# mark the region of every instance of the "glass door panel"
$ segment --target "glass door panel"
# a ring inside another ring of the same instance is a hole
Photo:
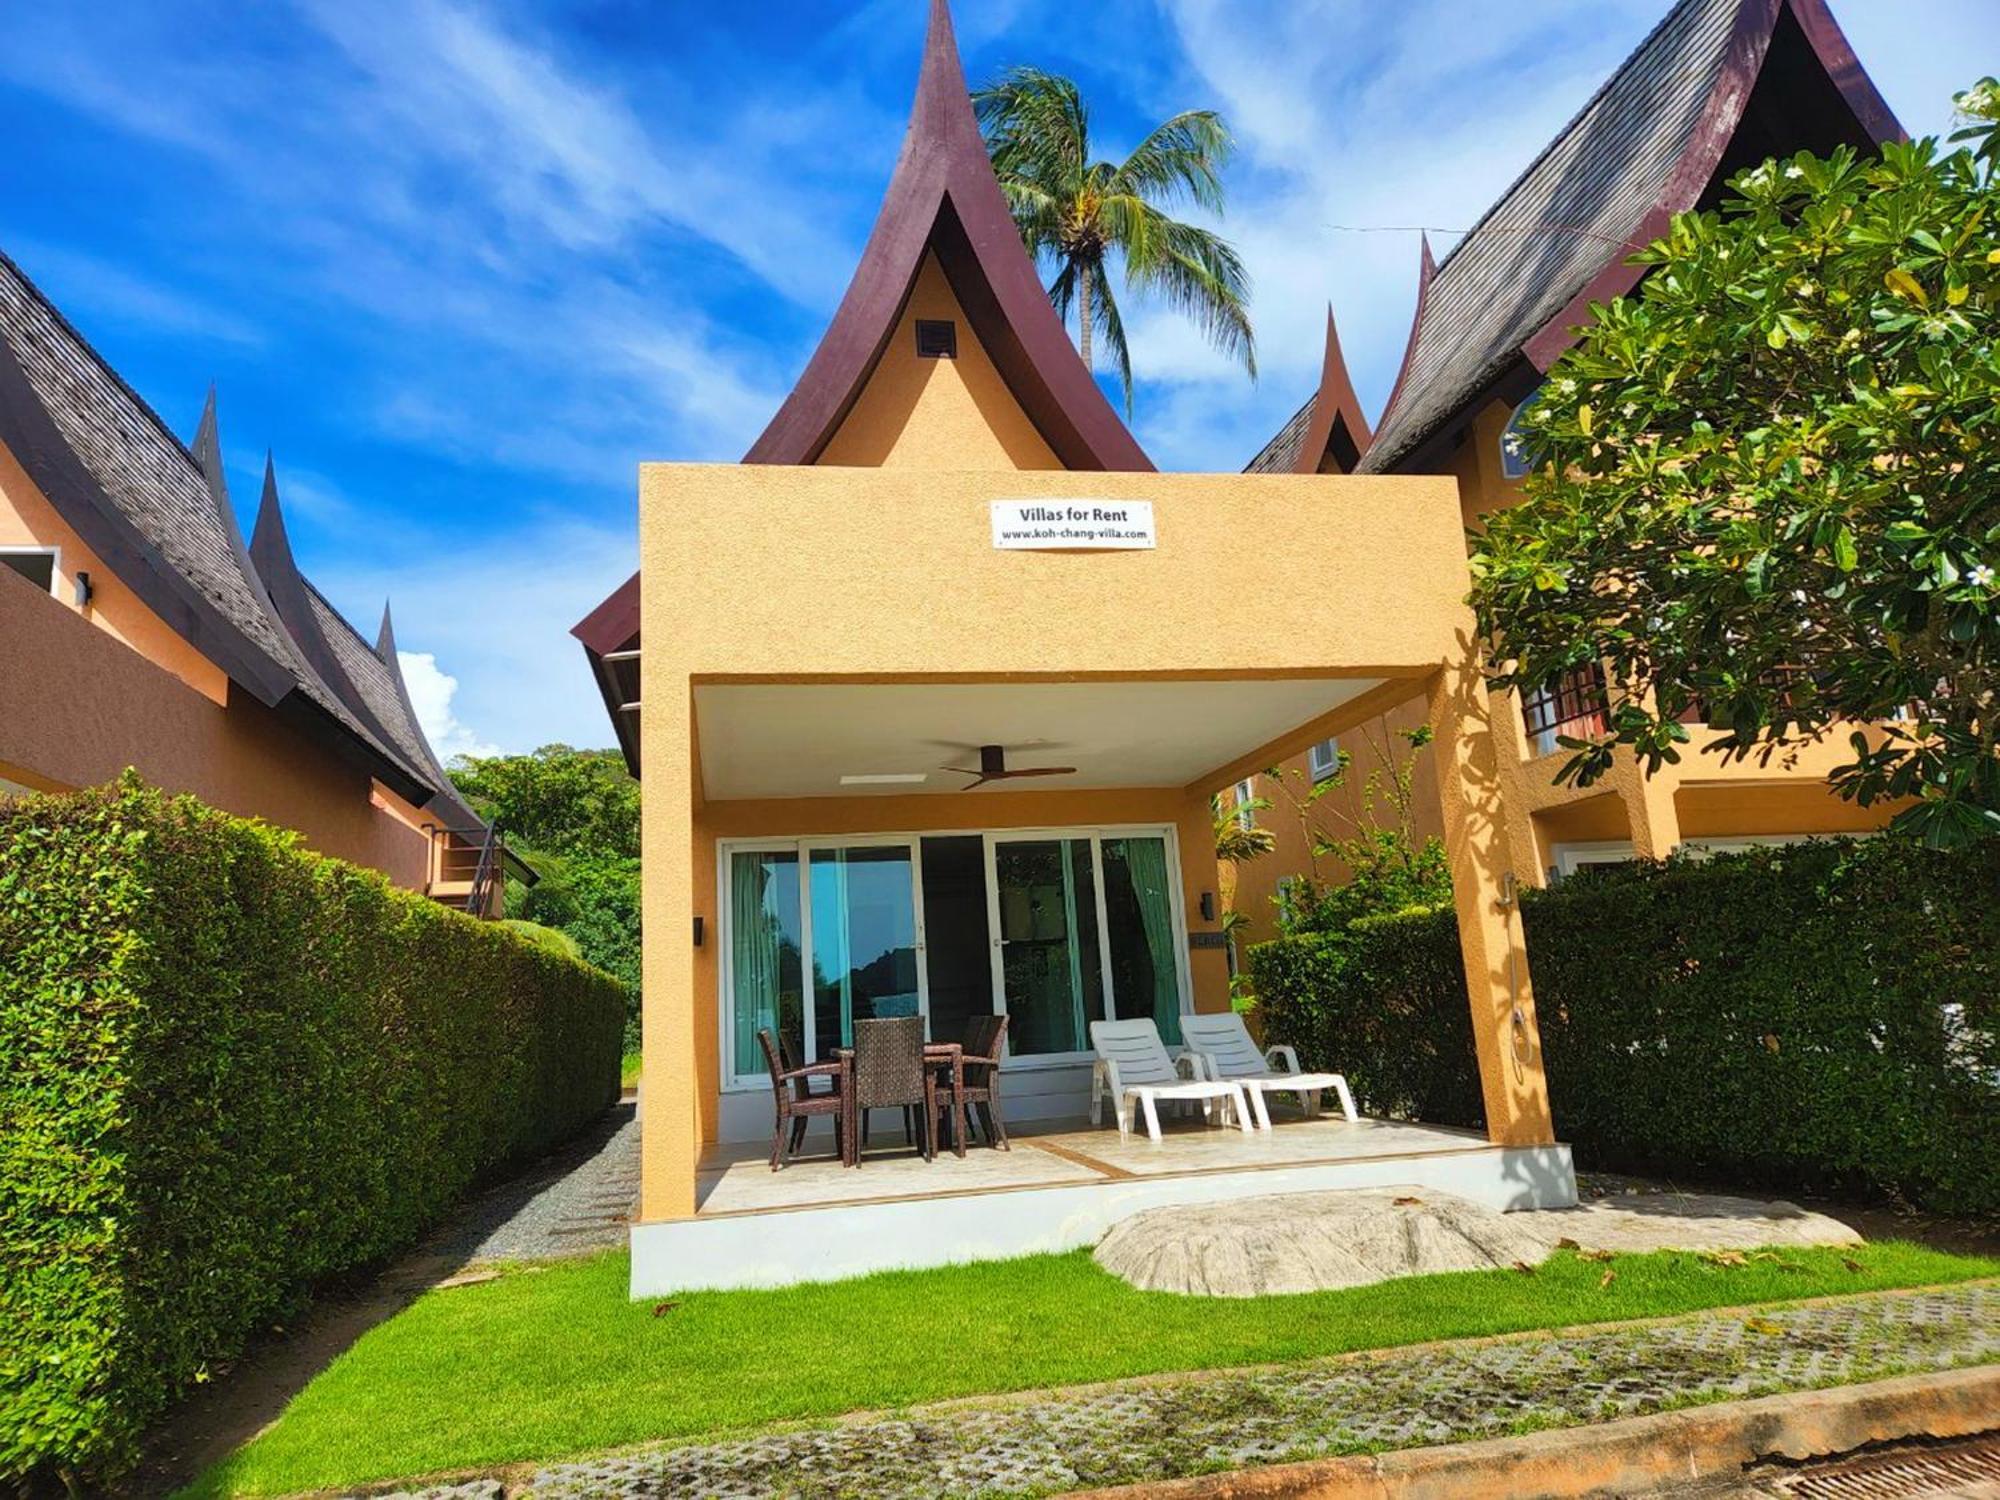
[[[1115,1010],[1119,1019],[1153,1018],[1166,1045],[1179,1045],[1181,1004],[1169,858],[1164,838],[1156,836],[1105,837],[1100,844],[1105,893],[1106,926]]]
[[[984,840],[979,834],[925,837],[920,842],[927,1014],[930,1018],[929,1034],[934,1041],[964,1041],[974,1020],[996,1013]]]
[[[1105,1017],[1097,889],[1091,839],[996,840],[992,847],[998,947],[998,981],[1009,1020],[1007,1047],[1015,1057],[1088,1051],[1088,1022]]]
[[[811,849],[809,859],[812,973],[815,1049],[820,1058],[830,1057],[835,1047],[851,1045],[854,1020],[916,1015],[924,1013],[912,854],[908,844]]]
[[[742,1080],[766,1074],[766,1062],[756,1036],[759,1029],[770,1029],[783,1038],[796,1058],[806,1056],[802,974],[802,937],[798,854],[788,851],[738,851],[731,856],[729,885],[730,1053],[733,1074]]]

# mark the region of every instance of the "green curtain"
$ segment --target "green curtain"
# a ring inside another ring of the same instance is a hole
[[[1138,837],[1122,841],[1154,977],[1153,1016],[1163,1041],[1171,1047],[1181,1042],[1179,981],[1173,936],[1168,861],[1163,839]],[[1121,1004],[1126,1015],[1133,1012]]]
[[[767,853],[738,853],[731,858],[731,957],[733,989],[734,1072],[745,1079],[766,1072],[766,1063],[756,1037],[759,1029],[777,1030],[781,964],[779,919],[766,908],[766,889],[775,873]]]

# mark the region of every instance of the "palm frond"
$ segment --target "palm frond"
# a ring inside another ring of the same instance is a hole
[[[1225,195],[1219,174],[1234,153],[1234,142],[1220,116],[1215,111],[1201,110],[1179,113],[1155,128],[1113,173],[1112,191],[1144,197],[1162,207],[1188,201],[1217,214],[1223,210]]]
[[[1005,74],[999,82],[973,93],[973,106],[997,171],[1015,171],[1053,186],[1080,178],[1087,154],[1089,114],[1074,81],[1036,69],[1019,66]]]
[[[1110,281],[1100,265],[1092,280],[1092,302],[1095,324],[1112,356],[1113,363],[1119,376],[1127,418],[1131,418],[1134,386],[1130,355],[1120,309],[1111,290]]]
[[[1241,361],[1253,380],[1257,374],[1254,334],[1248,314],[1249,278],[1235,249],[1210,230],[1153,214],[1146,233],[1136,241],[1144,247],[1139,256],[1126,249],[1128,279],[1144,293],[1159,296],[1169,308],[1189,318],[1222,354]]]
[[[1088,108],[1073,80],[1032,67],[1016,67],[973,95],[974,108],[998,180],[1023,243],[1038,262],[1054,262],[1055,274],[1048,287],[1051,303],[1066,326],[1079,303],[1088,273],[1090,342],[1101,336],[1120,379],[1128,418],[1133,406],[1133,375],[1122,315],[1107,272],[1114,256],[1124,262],[1128,286],[1144,295],[1157,295],[1174,311],[1192,319],[1211,343],[1256,375],[1254,340],[1247,310],[1248,280],[1235,249],[1211,231],[1170,218],[1164,210],[1185,202],[1214,215],[1224,210],[1221,170],[1234,154],[1234,142],[1221,116],[1210,110],[1182,111],[1156,126],[1121,163],[1091,159]]]

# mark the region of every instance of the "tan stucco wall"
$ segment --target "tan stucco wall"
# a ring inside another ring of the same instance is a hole
[[[1435,685],[1471,639],[1456,486],[1438,479],[646,465],[641,474],[642,635],[647,644],[644,720],[646,985],[643,1218],[691,1213],[698,1143],[714,1128],[717,1008],[713,952],[688,938],[694,915],[715,931],[714,840],[721,829],[798,832],[801,818],[845,828],[995,826],[1006,804],[998,794],[713,805],[702,797],[694,690],[700,682],[957,681],[1313,677],[1384,680],[1404,699],[1435,686],[1428,712],[1454,714],[1449,757],[1463,783],[1446,819],[1466,888],[1469,972],[1477,975],[1482,1061],[1493,1060],[1495,1136],[1548,1139],[1538,1063],[1523,1087],[1501,1081],[1496,945],[1510,941],[1489,900],[1496,858],[1490,837],[1494,783],[1481,691],[1459,671]],[[1000,551],[990,544],[991,499],[1149,500],[1160,538],[1156,549],[1097,553]],[[1214,871],[1189,856],[1208,840],[1207,796],[1240,773],[1232,761],[1178,788],[1035,794],[1016,816],[1064,824],[1178,822],[1191,920]],[[1385,701],[1365,698],[1265,745],[1243,744],[1259,766],[1381,711]],[[1239,580],[1259,571],[1262,536],[1295,536],[1289,576],[1309,582],[1245,591]],[[1197,996],[1217,1004],[1227,982],[1220,950],[1191,951]]]
[[[971,327],[935,256],[928,253],[896,328],[867,384],[820,460],[827,465],[942,468],[1060,469],[1060,462],[1019,405]],[[919,358],[915,351],[916,320],[949,320],[957,326],[956,359]]]
[[[93,601],[83,613],[93,624],[219,705],[227,701],[228,680],[224,672],[200,653],[133,594],[60,517],[7,449],[0,445],[0,546],[52,546],[60,548],[55,596],[72,609],[76,574],[89,573]]]
[[[0,569],[0,762],[29,773],[8,778],[53,789],[100,785],[133,766],[150,782],[170,790],[191,792],[212,805],[298,831],[319,852],[382,870],[399,884],[416,888],[425,880],[426,850],[423,839],[371,801],[369,775],[339,760],[247,695],[231,690],[227,705],[218,704],[17,575]]]
[[[1231,888],[1230,908],[1244,915],[1238,949],[1277,936],[1275,902],[1280,880],[1313,869],[1306,830],[1288,799],[1261,771],[1256,777],[1255,795],[1269,799],[1273,806],[1254,815],[1257,825],[1272,832],[1277,843],[1271,853],[1235,867],[1225,867],[1220,878]],[[1410,701],[1338,738],[1340,748],[1352,757],[1343,785],[1324,795],[1314,809],[1315,820],[1335,837],[1351,836],[1364,822],[1365,793],[1370,776],[1377,776],[1386,789],[1393,769],[1381,752],[1387,747],[1392,757],[1407,758],[1414,752],[1396,734],[1423,724],[1427,714],[1421,694],[1414,693]],[[1442,833],[1435,755],[1429,748],[1417,751],[1412,785],[1414,829],[1419,842]],[[1309,758],[1301,753],[1280,763],[1294,792],[1303,798],[1311,784]],[[1345,867],[1334,857],[1320,856],[1317,865],[1320,879],[1333,883],[1345,877]],[[1376,797],[1375,822],[1387,826],[1394,818],[1385,790]],[[1234,792],[1224,793],[1225,802],[1234,806]]]

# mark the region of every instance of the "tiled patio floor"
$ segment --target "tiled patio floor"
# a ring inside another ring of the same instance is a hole
[[[702,1160],[698,1184],[701,1216],[1110,1181],[1220,1171],[1238,1172],[1346,1161],[1490,1149],[1483,1136],[1450,1128],[1366,1119],[1350,1123],[1336,1116],[1307,1121],[1292,1115],[1280,1118],[1274,1130],[1251,1133],[1189,1121],[1162,1122],[1166,1138],[1156,1146],[1139,1130],[1122,1143],[1115,1126],[1072,1122],[1045,1129],[1009,1133],[1014,1149],[1004,1152],[973,1143],[962,1160],[946,1150],[927,1163],[902,1141],[899,1127],[876,1134],[861,1168],[843,1168],[831,1154],[830,1142],[809,1141],[810,1154],[773,1173],[763,1143],[711,1147]]]

